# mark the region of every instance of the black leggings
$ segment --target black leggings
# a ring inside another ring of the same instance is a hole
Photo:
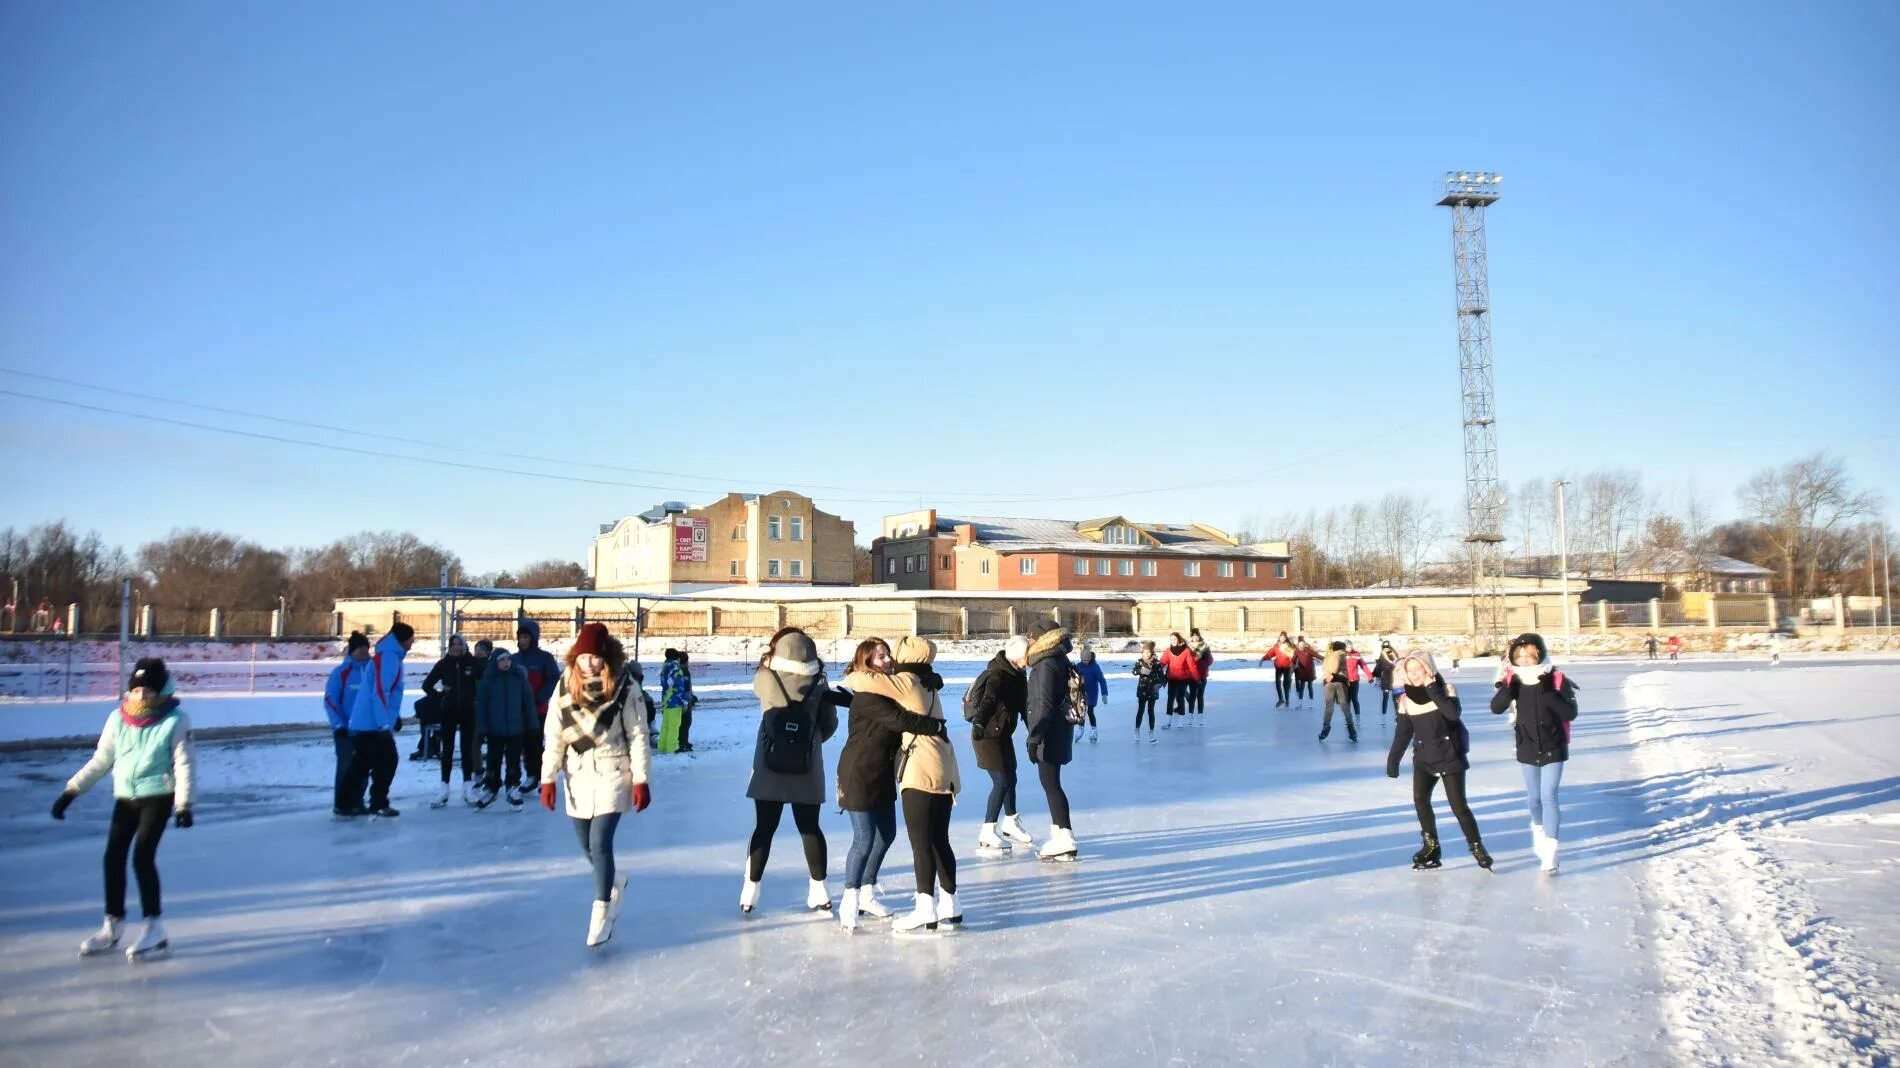
[[[1386,714],[1388,703],[1393,701],[1393,695],[1394,691],[1381,687],[1381,713],[1382,717]]]
[[[945,893],[956,893],[956,862],[949,835],[953,796],[906,789],[901,794],[906,830],[913,853],[917,893],[931,893],[933,887],[940,886]]]
[[[129,850],[139,889],[143,916],[149,920],[161,915],[160,882],[156,861],[156,850],[174,806],[174,795],[168,794],[134,799],[118,799],[113,809],[104,856],[105,913],[122,919],[125,915],[126,865]]]
[[[1292,697],[1292,671],[1290,667],[1281,667],[1276,664],[1274,680],[1277,704],[1285,704]]]
[[[352,733],[353,752],[344,787],[343,797],[347,799],[361,798],[366,785],[369,791],[369,808],[374,811],[389,808],[389,790],[400,761],[392,733],[385,731]]]
[[[1437,838],[1437,829],[1432,802],[1433,791],[1438,780],[1442,778],[1445,785],[1446,798],[1467,841],[1476,842],[1480,840],[1479,827],[1466,801],[1465,772],[1455,772],[1438,775],[1414,766],[1413,788],[1415,808],[1421,831]]]
[[[1060,780],[1061,766],[1045,760],[1038,765],[1039,780],[1045,793],[1050,814],[1052,826],[1072,830],[1069,802]]]
[[[1296,694],[1302,699],[1310,699],[1313,695],[1314,680],[1305,678],[1299,678],[1295,680],[1295,686]]]
[[[1190,680],[1188,684],[1187,704],[1188,710],[1196,714],[1203,714],[1205,709],[1205,700],[1206,680]]]
[[[1347,684],[1347,703],[1355,719],[1362,717],[1359,701],[1360,682],[1350,680]]]
[[[1169,679],[1167,683],[1167,701],[1166,712],[1168,716],[1185,715],[1187,680]]]
[[[1145,713],[1149,730],[1153,731],[1155,724],[1155,707],[1157,703],[1158,694],[1154,692],[1149,692],[1144,695],[1138,695],[1137,714],[1135,718],[1135,726],[1138,731],[1141,727],[1142,721]]]
[[[446,784],[450,781],[456,734],[460,733],[462,778],[465,783],[472,781],[481,763],[478,740],[475,732],[473,713],[445,718],[439,727],[441,781]]]
[[[770,854],[772,839],[778,829],[786,802],[755,800],[756,824],[750,841],[748,872],[750,880],[756,882],[761,880]],[[828,857],[826,840],[819,826],[820,805],[792,803],[794,821],[802,839],[810,879],[823,880],[826,876]]]

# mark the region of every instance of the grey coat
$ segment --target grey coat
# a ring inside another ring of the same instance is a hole
[[[824,674],[807,675],[761,668],[754,676],[754,691],[760,702],[759,724],[756,735],[753,768],[746,795],[760,801],[821,805],[828,801],[823,746],[835,733],[838,727],[837,710],[823,693],[827,688]],[[815,689],[820,691],[814,702],[816,732],[811,760],[804,775],[787,775],[768,770],[764,762],[767,723],[766,710],[785,706],[787,694],[795,701],[803,700]]]

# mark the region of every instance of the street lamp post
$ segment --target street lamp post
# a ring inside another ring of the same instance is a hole
[[[1565,654],[1571,656],[1572,650],[1571,632],[1572,628],[1572,611],[1569,599],[1566,514],[1565,509],[1565,492],[1568,482],[1563,479],[1555,482],[1556,491],[1560,562],[1560,586],[1563,602],[1562,610]]]

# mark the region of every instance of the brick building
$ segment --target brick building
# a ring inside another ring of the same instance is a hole
[[[640,514],[601,525],[588,558],[597,590],[675,593],[735,585],[850,585],[853,580],[855,524],[816,508],[812,499],[787,490],[764,494],[732,494],[700,508],[668,501]]]
[[[1212,526],[1136,523],[1119,516],[1077,522],[1058,520],[943,516],[931,509],[885,517],[882,534],[872,544],[874,581],[893,584],[902,589],[980,591],[1145,591],[1216,592],[1289,589],[1289,550],[1285,542],[1246,545]]]

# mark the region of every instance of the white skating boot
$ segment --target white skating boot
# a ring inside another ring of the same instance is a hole
[[[832,904],[825,880],[819,879],[811,879],[808,887],[807,906],[810,911],[831,911]]]
[[[1167,718],[1164,718],[1160,726],[1160,729],[1165,731],[1171,729],[1172,715]]]
[[[1078,742],[1082,741],[1084,734],[1084,727],[1078,724],[1075,728],[1073,740],[1074,742]]]
[[[1034,842],[1029,832],[1023,827],[1017,814],[1007,814],[998,826],[999,833],[1004,837],[1017,844],[1026,848],[1033,846]]]
[[[1069,828],[1052,828],[1051,836],[1038,852],[1039,858],[1045,861],[1073,861],[1077,854],[1077,844]]]
[[[506,799],[511,808],[519,809],[523,806],[524,800],[524,795],[521,789],[514,787],[508,787],[506,794]]]
[[[589,948],[602,946],[611,938],[614,922],[613,907],[611,902],[596,901],[592,903],[586,943]]]
[[[853,888],[845,888],[841,894],[838,912],[840,926],[848,932],[856,930],[859,926],[859,902],[860,890]]]
[[[488,790],[484,786],[476,796],[473,802],[475,809],[484,809],[494,803],[498,796],[494,791]]]
[[[947,891],[939,891],[936,901],[936,914],[940,923],[955,926],[963,923],[963,915],[955,894]]]
[[[110,951],[118,945],[123,931],[123,918],[106,916],[102,928],[96,933],[82,941],[79,952],[82,957],[102,954]]]
[[[1540,822],[1534,821],[1529,824],[1534,854],[1541,860],[1544,853],[1544,847],[1545,835]]]
[[[1556,874],[1559,869],[1558,859],[1559,845],[1559,839],[1547,837],[1542,841],[1542,848],[1540,853],[1541,871],[1548,874]]]
[[[877,888],[875,884],[860,887],[858,902],[858,909],[863,914],[882,919],[890,919],[894,913],[880,901],[877,895]]]
[[[928,893],[916,893],[915,898],[915,905],[912,912],[896,920],[893,925],[893,932],[899,936],[923,934],[936,931],[938,924],[934,898]]]
[[[480,807],[480,799],[483,793],[481,785],[473,780],[465,783],[463,798],[465,805]]]
[[[1088,730],[1088,741],[1092,743],[1097,742],[1098,738],[1097,727],[1090,727]]]
[[[975,849],[980,853],[1007,853],[1010,848],[1009,844],[997,835],[997,825],[993,823],[984,823],[981,827]]]
[[[169,942],[160,918],[155,917],[147,921],[139,939],[126,951],[127,961],[135,963],[161,959],[169,954]]]
[[[624,905],[625,890],[628,884],[628,877],[622,873],[616,873],[610,896],[609,907],[609,924],[616,922]]]
[[[437,796],[430,806],[433,809],[440,809],[445,807],[449,804],[450,796],[450,788],[448,782],[443,782],[440,786]]]
[[[742,894],[740,900],[741,913],[752,913],[760,900],[761,883],[750,879],[749,872],[741,878],[743,878]]]

